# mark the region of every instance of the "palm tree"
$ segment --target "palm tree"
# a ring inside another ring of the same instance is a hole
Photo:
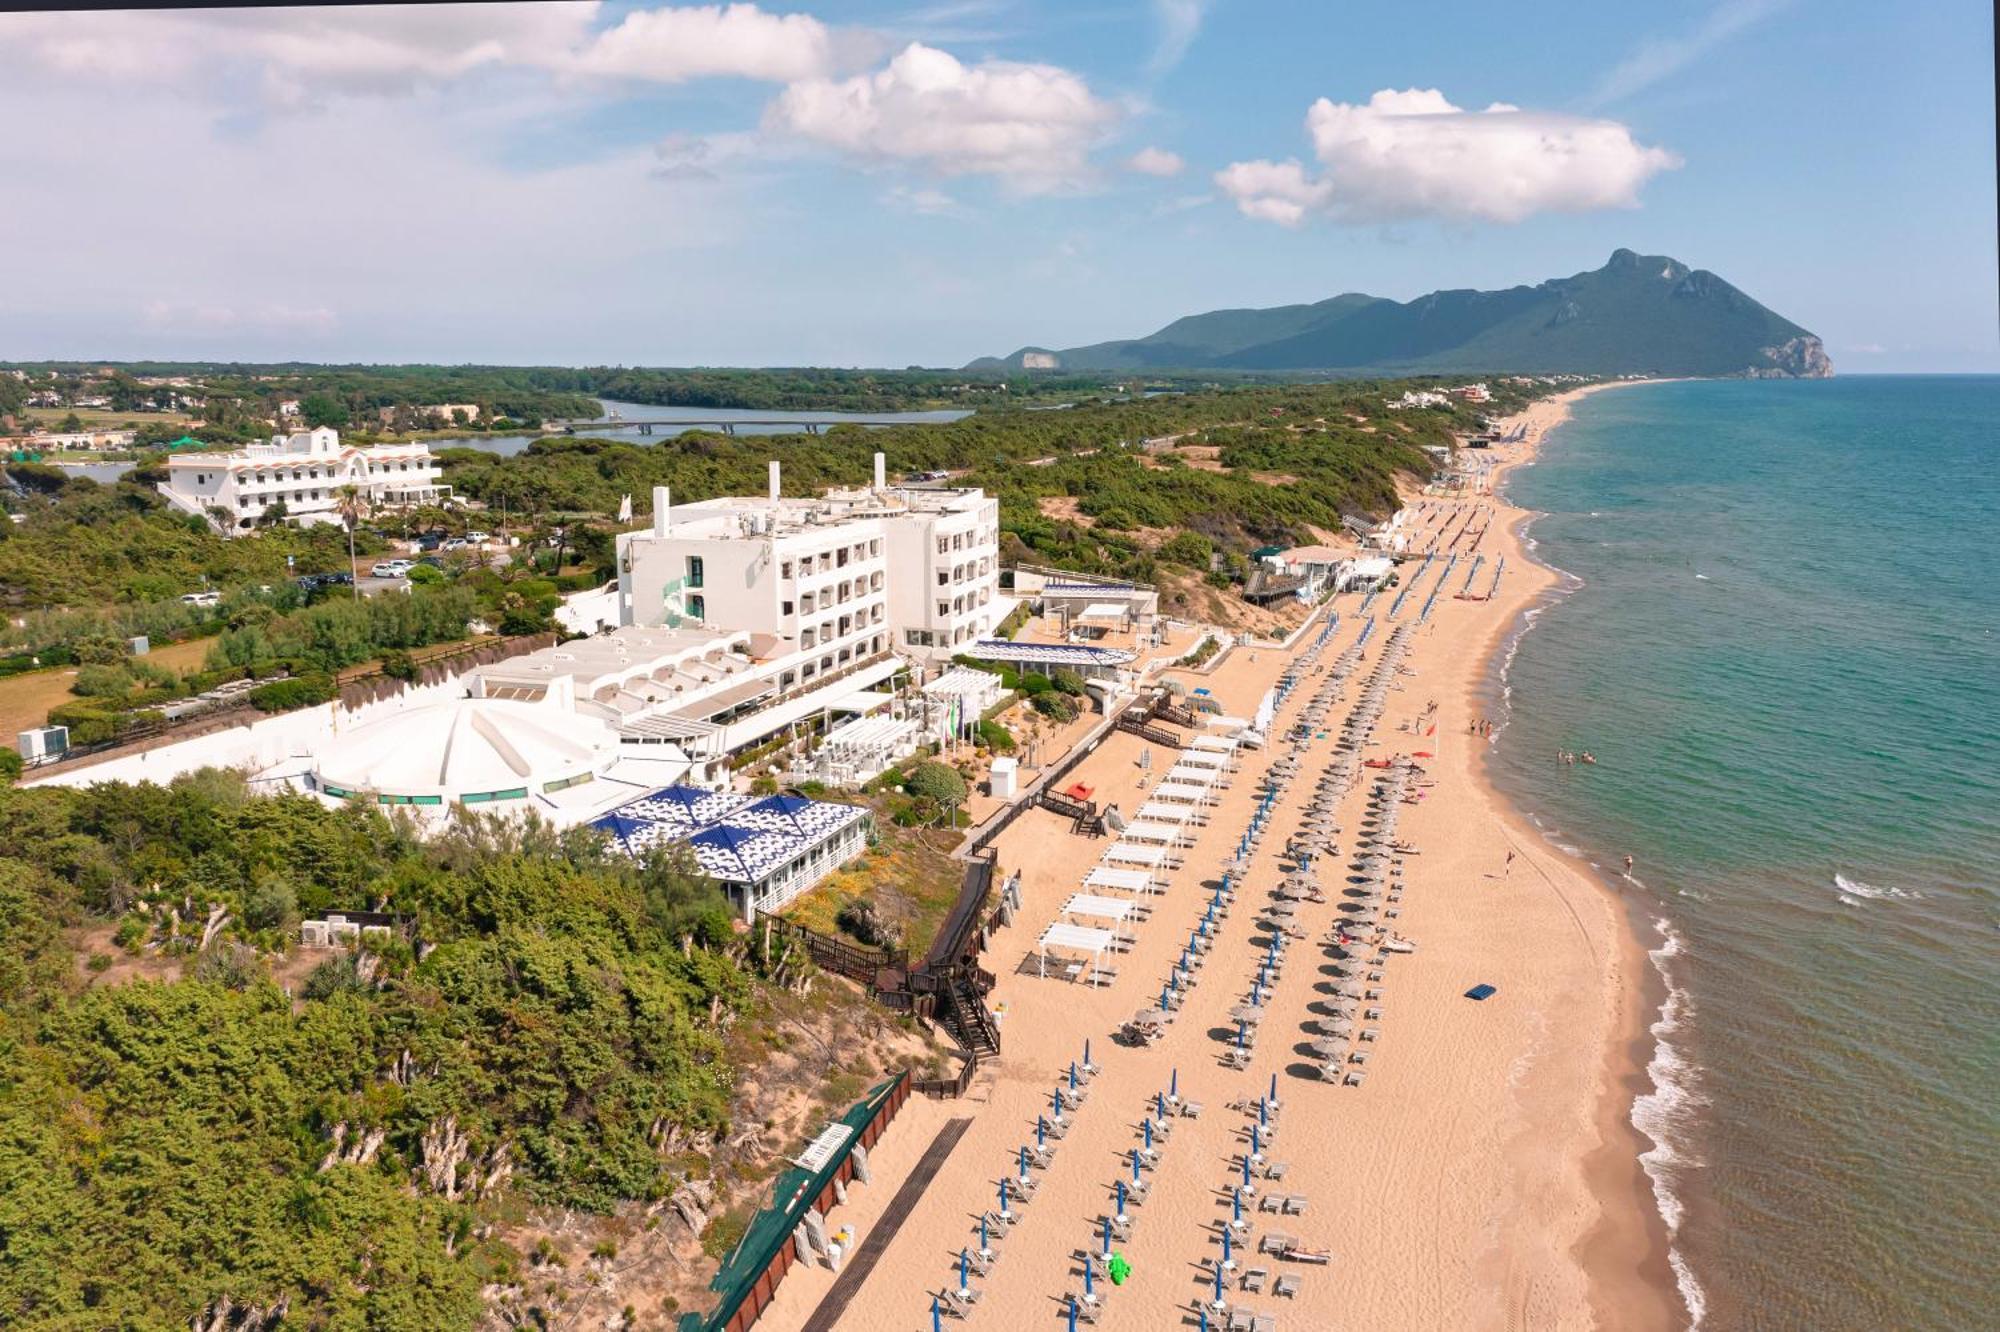
[[[370,506],[368,499],[356,485],[349,483],[338,488],[338,509],[346,529],[349,551],[349,574],[353,595],[357,600],[361,594],[359,579],[353,577],[356,563],[355,532],[359,520],[366,515]]]

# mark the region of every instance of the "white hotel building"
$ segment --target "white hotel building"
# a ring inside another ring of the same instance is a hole
[[[441,484],[441,470],[424,442],[363,447],[343,446],[336,430],[324,427],[286,435],[236,451],[180,454],[168,460],[168,479],[157,487],[174,507],[209,520],[227,535],[247,532],[258,526],[273,507],[282,503],[285,520],[299,526],[340,521],[341,490],[351,485],[373,509],[449,500],[451,487]]]
[[[783,691],[892,652],[933,663],[992,633],[999,620],[998,504],[979,490],[888,487],[877,454],[874,486],[807,499],[779,498],[779,463],[770,463],[770,490],[765,498],[719,498],[675,507],[666,488],[655,488],[653,526],[618,537],[619,623],[640,626],[698,625],[757,635],[797,656],[778,681]]]

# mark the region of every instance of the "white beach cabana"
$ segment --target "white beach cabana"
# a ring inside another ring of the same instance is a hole
[[[1187,822],[1195,817],[1197,812],[1194,805],[1154,800],[1142,804],[1135,814],[1136,820],[1157,823],[1178,824]]]
[[[1071,896],[1061,909],[1063,917],[1082,916],[1113,921],[1114,926],[1123,924],[1137,912],[1137,905],[1130,900],[1083,893],[1078,893]]]
[[[1136,842],[1182,845],[1193,839],[1182,827],[1166,822],[1136,821],[1124,827],[1121,836],[1122,840]]]
[[[1202,804],[1213,800],[1214,796],[1207,785],[1178,782],[1163,782],[1153,790],[1154,801],[1188,805]]]
[[[1199,748],[1183,749],[1175,763],[1176,767],[1189,766],[1219,770],[1226,769],[1231,761],[1228,753],[1211,751]]]
[[[1048,926],[1039,939],[1040,975],[1045,976],[1049,950],[1056,949],[1086,953],[1090,958],[1089,983],[1096,984],[1101,973],[1102,954],[1115,943],[1116,937],[1112,930],[1078,925],[1059,921]],[[1082,972],[1082,963],[1071,963],[1064,971],[1073,980]]]
[[[1130,865],[1139,865],[1157,868],[1165,864],[1169,856],[1169,851],[1166,847],[1120,841],[1106,848],[1101,862]]]
[[[1219,769],[1192,765],[1177,764],[1162,776],[1162,784],[1181,784],[1211,787],[1222,783],[1223,772]]]
[[[1203,734],[1196,734],[1187,740],[1187,747],[1190,751],[1232,754],[1239,748],[1240,742],[1232,736]]]
[[[1147,870],[1123,869],[1099,865],[1092,869],[1086,876],[1083,883],[1086,888],[1103,889],[1141,893],[1151,891],[1155,886],[1156,875]]]

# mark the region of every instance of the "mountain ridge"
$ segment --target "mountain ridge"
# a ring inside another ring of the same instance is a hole
[[[1029,345],[1004,358],[980,358],[965,368],[973,370],[1163,370],[1316,371],[1359,374],[1492,372],[1680,375],[1713,377],[1828,378],[1833,368],[1818,337],[1759,303],[1711,271],[1692,269],[1669,256],[1643,256],[1622,247],[1600,269],[1494,291],[1443,289],[1405,302],[1353,292],[1310,303],[1262,308],[1228,308],[1184,316],[1141,338],[1109,341],[1061,350]]]

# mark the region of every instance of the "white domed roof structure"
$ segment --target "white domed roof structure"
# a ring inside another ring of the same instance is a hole
[[[618,760],[618,738],[607,724],[556,705],[487,698],[463,698],[417,708],[366,723],[334,741],[316,756],[312,785],[321,793],[336,798],[370,797],[383,804],[443,807],[458,804],[477,806],[524,800],[591,780]]]

